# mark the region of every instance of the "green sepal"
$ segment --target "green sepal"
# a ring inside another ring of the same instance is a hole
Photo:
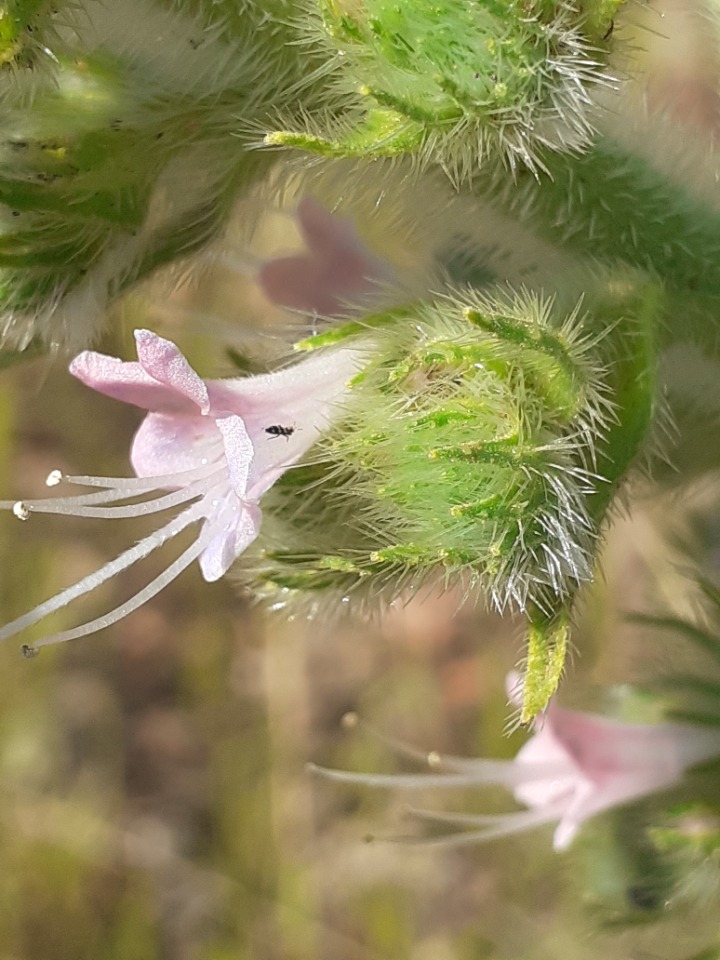
[[[265,145],[295,148],[327,158],[368,157],[390,157],[411,153],[421,146],[423,138],[423,128],[417,122],[402,116],[392,109],[375,108],[368,110],[361,121],[341,137],[323,137],[309,133],[286,131],[275,131],[264,138]]]
[[[531,618],[527,636],[527,646],[520,718],[521,723],[528,724],[545,709],[550,699],[556,691],[563,673],[570,635],[570,624],[567,612],[563,611],[555,615],[548,617],[537,613]]]
[[[412,307],[399,307],[364,317],[361,321],[351,321],[334,326],[328,330],[296,342],[292,348],[298,352],[308,352],[337,345],[351,338],[362,336],[373,330],[390,326],[400,320],[411,316]]]

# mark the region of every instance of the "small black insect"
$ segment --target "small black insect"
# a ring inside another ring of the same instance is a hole
[[[273,437],[278,437],[282,436],[287,439],[294,433],[295,429],[294,427],[278,425],[272,425],[266,428],[265,427],[265,432]]]

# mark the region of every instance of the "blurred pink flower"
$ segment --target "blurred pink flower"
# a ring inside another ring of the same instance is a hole
[[[156,531],[94,573],[1,629],[0,641],[25,629],[142,559],[193,523],[201,523],[196,539],[160,576],[115,610],[81,626],[41,640],[25,651],[31,654],[38,647],[90,634],[119,620],[154,596],[197,558],[206,581],[218,580],[256,537],[261,524],[260,498],[314,443],[331,422],[348,382],[363,362],[359,350],[341,349],[313,354],[301,362],[270,374],[229,380],[202,380],[174,344],[144,329],[135,332],[138,362],[127,362],[90,351],[81,354],[71,363],[70,372],[92,389],[148,411],[133,440],[130,457],[135,478],[65,477],[53,470],[46,483],[51,487],[63,482],[102,490],[70,497],[0,504],[24,521],[37,512],[100,518],[135,517],[186,505],[185,509]],[[118,505],[117,501],[138,500],[142,501]]]
[[[687,724],[665,723],[649,724],[627,723],[598,715],[564,709],[552,701],[545,714],[536,721],[534,735],[520,750],[513,763],[519,777],[514,786],[514,794],[517,800],[538,813],[542,820],[559,821],[554,836],[554,846],[558,851],[567,848],[584,822],[601,812],[677,785],[688,768],[720,755],[720,730]]]
[[[337,316],[347,313],[350,305],[354,306],[364,302],[385,283],[393,278],[393,270],[389,263],[371,252],[360,239],[351,220],[332,214],[313,198],[305,197],[298,205],[296,214],[301,234],[307,248],[307,252],[268,261],[259,269],[259,281],[265,295],[275,304],[310,313],[327,316]]]
[[[544,715],[536,720],[534,733],[513,760],[475,760],[432,753],[427,755],[387,738],[381,738],[400,754],[427,761],[434,773],[384,775],[358,774],[313,767],[316,772],[331,779],[377,786],[422,789],[430,787],[474,787],[495,784],[506,785],[529,810],[500,815],[474,815],[411,810],[417,818],[467,829],[425,841],[453,845],[462,845],[517,833],[543,824],[556,823],[553,845],[557,851],[568,848],[582,824],[597,814],[679,784],[687,769],[720,755],[720,729],[675,723],[644,724],[625,723],[597,715],[567,710],[552,702]],[[516,700],[518,680],[511,674],[511,697]]]

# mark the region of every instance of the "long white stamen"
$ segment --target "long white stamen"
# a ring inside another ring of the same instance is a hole
[[[513,761],[467,761],[468,766],[461,771],[434,774],[421,772],[416,774],[379,774],[350,772],[308,764],[307,770],[329,780],[371,786],[404,789],[421,789],[433,787],[445,787],[449,788],[467,786],[476,787],[491,784],[496,784],[511,787],[543,779],[568,775],[568,764],[560,763],[517,764]]]
[[[489,825],[484,829],[447,834],[435,837],[402,837],[386,838],[398,842],[426,846],[439,846],[451,848],[486,842],[547,824],[558,822],[562,817],[563,810],[558,807],[543,807],[543,808],[526,812],[511,813],[499,818],[495,825]],[[435,819],[429,811],[427,819]],[[415,811],[415,815],[423,814],[425,811]]]
[[[192,563],[203,551],[217,533],[216,526],[206,528],[203,534],[168,567],[139,592],[113,610],[81,626],[46,637],[25,649],[26,655],[32,656],[39,648],[72,640],[91,634],[112,625],[137,609],[160,592]]]
[[[108,507],[99,507],[91,505],[96,503],[111,502],[118,499],[127,499],[127,492],[107,491],[100,493],[77,497],[24,501],[18,503],[25,509],[21,519],[25,519],[33,513],[55,514],[91,518],[109,519],[142,516],[168,509],[193,499],[204,494],[208,485],[207,481],[200,481],[154,499],[131,504]]]
[[[478,786],[478,777],[460,773],[432,774],[425,773],[411,774],[385,774],[357,773],[322,767],[311,763],[306,766],[308,772],[316,774],[326,779],[341,782],[377,787],[417,789],[422,789],[432,787],[443,787]]]
[[[106,581],[145,557],[191,524],[204,518],[205,511],[202,502],[190,507],[159,530],[145,538],[101,568],[0,629],[0,641],[15,635],[81,596],[93,590]]]
[[[468,814],[457,812],[451,812],[433,811],[409,807],[404,810],[405,816],[426,822],[459,826],[493,827],[506,824],[509,819],[520,825],[518,829],[534,824],[538,817],[538,809],[525,810],[503,814]],[[541,813],[543,817],[547,816],[551,819],[559,819],[564,808],[559,805],[542,807]]]
[[[132,478],[76,477],[61,477],[61,481],[88,486],[100,486],[106,488],[97,492],[38,500],[0,501],[0,509],[12,509],[15,516],[25,521],[34,513],[66,515],[105,519],[134,517],[161,511],[188,501],[206,492],[208,480],[223,466],[222,461],[205,464],[198,468],[173,475],[171,484],[168,476]],[[143,494],[154,493],[169,488],[173,491],[158,498],[138,503],[102,509],[94,505],[135,498]],[[51,486],[57,486],[59,471],[52,471],[46,482]]]
[[[354,712],[344,716],[342,722],[347,729],[361,729],[377,740],[385,745],[397,755],[425,764],[434,770],[444,770],[458,773],[471,769],[476,769],[479,763],[497,766],[498,772],[502,771],[512,764],[512,761],[480,761],[447,754],[442,754],[436,751],[425,752],[406,743],[384,733],[365,721],[360,719]]]
[[[117,490],[133,490],[138,493],[165,488],[169,486],[183,486],[196,480],[210,475],[215,472],[220,464],[219,460],[213,459],[191,470],[181,471],[171,475],[166,474],[148,477],[103,477],[87,475],[61,475],[61,479],[65,483],[81,486],[94,486]],[[49,486],[57,486],[56,476],[58,471],[52,471],[45,483]],[[49,483],[51,477],[53,482]]]
[[[450,774],[464,774],[469,778],[469,782],[475,785],[486,783],[500,784],[510,787],[549,777],[560,777],[569,773],[565,762],[519,763],[513,760],[474,759],[436,752],[424,752],[382,732],[353,713],[344,715],[342,722],[345,729],[361,729],[385,745],[397,755],[422,763],[434,771],[445,773],[438,777],[438,782],[452,787],[452,782],[448,779]],[[424,778],[425,785],[431,785],[428,773],[415,774],[392,774],[384,775],[394,780],[396,785],[412,787],[415,776]],[[316,767],[315,771],[324,775],[328,772],[325,768]],[[374,776],[360,773],[349,775],[360,778]],[[388,779],[387,786],[393,785]],[[368,782],[359,779],[355,782]]]

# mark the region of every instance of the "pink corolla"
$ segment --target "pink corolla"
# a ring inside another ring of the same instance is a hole
[[[87,476],[65,476],[54,470],[46,480],[49,487],[66,484],[95,488],[94,492],[64,497],[1,503],[23,521],[35,513],[52,513],[104,519],[142,516],[180,507],[184,508],[164,525],[94,573],[0,629],[0,640],[17,634],[136,563],[194,523],[200,525],[195,541],[158,576],[120,607],[78,627],[46,637],[24,651],[31,655],[38,647],[77,638],[107,627],[148,601],[197,559],[206,582],[218,580],[257,536],[261,522],[260,499],[276,480],[305,454],[336,417],[350,380],[362,365],[362,353],[356,349],[341,349],[313,354],[301,362],[266,375],[228,380],[202,380],[173,343],[143,329],[135,332],[138,362],[127,362],[95,352],[83,352],[71,363],[70,372],[93,390],[148,411],[133,440],[130,457],[136,476],[122,479]]]
[[[331,213],[312,197],[304,197],[298,205],[296,215],[301,235],[307,247],[305,252],[268,261],[259,269],[259,282],[266,296],[274,303],[294,309],[326,316],[337,316],[348,312],[348,306],[364,303],[385,284],[393,279],[393,271],[389,263],[371,252],[360,238],[352,221]]]
[[[427,755],[387,738],[381,738],[402,755],[427,762],[433,773],[372,775],[312,767],[317,772],[331,779],[370,785],[421,790],[431,787],[475,787],[495,784],[507,786],[527,810],[498,815],[478,815],[411,810],[413,815],[423,820],[450,825],[461,830],[426,841],[450,845],[462,845],[509,835],[546,824],[556,824],[553,842],[554,850],[566,850],[584,823],[597,814],[677,785],[689,768],[720,756],[720,729],[693,725],[670,723],[647,724],[625,723],[599,715],[568,710],[552,702],[544,714],[536,720],[533,735],[512,760],[469,759],[431,753]]]

